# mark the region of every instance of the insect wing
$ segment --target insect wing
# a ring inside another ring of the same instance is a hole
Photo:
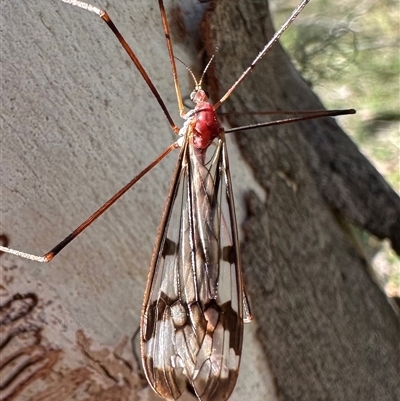
[[[207,166],[197,157],[191,138],[186,140],[181,152],[155,247],[146,290],[141,325],[142,357],[147,378],[156,392],[167,399],[177,399],[187,389],[203,401],[214,400],[226,400],[234,388],[238,375],[243,335],[243,285],[241,264],[225,139],[222,134],[212,159]]]

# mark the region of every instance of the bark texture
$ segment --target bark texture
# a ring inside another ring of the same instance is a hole
[[[265,203],[252,194],[247,195],[248,219],[244,227],[243,260],[255,317],[260,324],[259,335],[275,376],[278,394],[281,400],[398,400],[400,396],[399,353],[400,330],[398,316],[371,277],[367,261],[354,247],[346,229],[347,222],[354,224],[381,238],[389,238],[395,250],[400,252],[400,202],[398,197],[377,171],[333,120],[327,119],[237,134],[237,138],[241,151],[267,195]],[[212,72],[213,97],[220,98],[272,36],[273,30],[266,1],[242,2],[221,0],[214,3],[202,26],[207,52],[212,55],[218,45],[219,50]],[[225,111],[290,110],[322,109],[321,103],[297,72],[280,46],[276,45],[251,73],[226,103]],[[231,114],[228,119],[234,127],[264,120]]]
[[[370,276],[366,260],[356,252],[343,228],[343,219],[359,224],[381,237],[389,237],[398,250],[399,201],[380,176],[333,121],[318,121],[238,135],[237,139],[247,163],[229,142],[231,171],[239,220],[243,212],[243,194],[251,188],[248,164],[268,198],[263,203],[251,192],[247,197],[248,218],[244,227],[243,258],[256,321],[246,331],[239,381],[230,400],[398,400],[399,332],[397,317]],[[0,241],[23,251],[43,254],[86,219],[99,206],[161,153],[175,139],[158,104],[111,32],[97,16],[57,1],[39,0],[32,2],[3,2],[1,6],[1,113],[1,182]],[[143,378],[129,343],[138,326],[144,287],[154,241],[176,158],[170,156],[47,266],[1,254],[1,370],[0,400],[16,401],[123,400],[152,400],[156,397]],[[221,48],[209,74],[209,85],[215,97],[228,89],[273,33],[266,2],[221,0],[201,4],[196,0],[178,0],[167,3],[177,56],[201,71],[194,44],[199,25],[187,20],[189,14],[199,19],[199,6],[211,9],[204,21],[205,46],[210,54],[217,45]],[[94,5],[105,8],[142,62],[178,124],[168,56],[156,1],[125,0],[98,2]],[[228,110],[309,109],[322,107],[277,45],[272,54],[260,63],[226,105]],[[183,94],[189,95],[194,84],[182,65],[178,64]],[[231,124],[241,125],[250,120],[231,117]],[[258,338],[250,334],[258,329]]]
[[[0,231],[2,244],[9,240],[9,247],[32,253],[44,254],[65,237],[176,139],[153,95],[106,24],[94,14],[58,1],[37,0],[30,2],[2,2],[0,9],[1,108],[0,113]],[[106,400],[150,400],[158,399],[141,374],[139,361],[133,355],[130,341],[139,325],[142,300],[153,247],[178,152],[165,159],[104,215],[61,252],[50,264],[42,265],[8,255],[1,255],[0,309],[0,352],[1,400],[33,401]],[[169,61],[157,1],[140,0],[96,1],[93,5],[105,8],[146,69],[178,125],[182,124],[178,114]],[[207,3],[202,5],[196,0],[166,1],[176,55],[188,64],[202,68],[192,36],[199,36],[198,22]],[[255,324],[248,326],[238,383],[230,400],[238,401],[253,394],[256,386],[261,390],[251,400],[262,401],[274,391],[272,383],[267,384],[267,366],[258,342],[251,333],[257,329]],[[252,175],[245,163],[237,161],[230,169],[236,178],[241,175],[244,186],[237,181],[234,187],[236,198],[240,199],[240,187],[248,187]],[[193,88],[193,80],[180,62],[178,66],[182,93],[187,99]],[[138,341],[134,342],[139,355]],[[232,155],[235,149],[229,144]]]

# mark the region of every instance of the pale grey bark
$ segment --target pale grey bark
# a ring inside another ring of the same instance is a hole
[[[270,131],[245,133],[238,138],[247,165],[231,144],[230,161],[239,216],[243,216],[245,194],[254,188],[247,170],[249,164],[268,199],[263,203],[248,195],[248,219],[243,228],[243,257],[255,320],[245,335],[244,354],[238,385],[231,399],[272,400],[396,399],[399,325],[384,296],[370,278],[363,258],[356,253],[335,216],[357,222],[383,237],[390,237],[400,205],[375,171],[333,122],[315,122]],[[63,238],[174,140],[166,120],[145,84],[104,23],[94,15],[59,2],[42,0],[29,2],[1,2],[2,33],[1,50],[1,231],[9,237],[11,246],[24,251],[44,253]],[[132,336],[138,325],[143,292],[155,236],[176,157],[170,156],[111,210],[69,246],[49,265],[38,265],[2,255],[2,299],[13,301],[4,305],[4,333],[14,340],[1,349],[1,360],[15,352],[39,355],[32,367],[35,375],[31,381],[25,369],[15,369],[17,380],[7,384],[1,397],[22,400],[106,399],[127,400],[153,396],[139,374],[128,345],[122,342]],[[216,1],[204,4],[215,11],[206,18],[206,48],[210,54],[216,45],[221,48],[208,80],[210,92],[222,94],[256,55],[272,31],[266,3],[258,1]],[[138,55],[179,124],[157,2],[121,1],[95,4],[106,8]],[[320,106],[279,48],[271,59],[263,60],[235,94],[228,110],[296,109],[300,102],[303,110]],[[178,56],[198,70],[201,45],[190,39],[197,31],[195,22],[188,29],[175,30]],[[180,13],[179,2],[173,2],[175,27],[187,17],[186,9],[195,7],[196,1],[183,0]],[[378,205],[361,190],[373,180],[380,192]],[[188,95],[193,85],[183,66],[179,66],[184,95]],[[345,165],[340,160],[350,163],[346,176],[341,173]],[[25,294],[21,301],[15,294]]]
[[[25,2],[3,1],[0,7],[1,29],[0,53],[1,69],[1,146],[0,231],[8,236],[11,247],[27,252],[45,254],[176,139],[155,99],[106,24],[95,15],[54,0],[37,0]],[[138,327],[146,279],[156,234],[178,152],[172,154],[144,178],[109,211],[67,247],[47,266],[5,255],[1,257],[1,294],[3,321],[1,340],[12,339],[0,351],[2,363],[17,351],[19,363],[27,358],[31,365],[1,370],[2,382],[7,382],[0,394],[1,399],[31,400],[110,399],[120,400],[151,399],[157,398],[140,375],[130,347],[130,339]],[[157,1],[93,1],[97,7],[105,7],[147,70],[178,125],[183,124],[179,118]],[[274,391],[265,358],[257,359],[261,352],[254,335],[257,325],[253,324],[246,330],[244,352],[239,380],[231,400],[239,400],[252,395],[255,384],[262,389],[257,399],[261,401]],[[198,49],[190,37],[199,36],[198,23],[202,13],[196,0],[166,3],[173,23],[175,48],[178,57],[201,71],[202,66],[197,57]],[[244,216],[240,201],[251,180],[248,167],[238,161],[231,169],[237,180],[235,187],[239,216]],[[194,83],[182,64],[178,65],[183,94],[187,100]]]

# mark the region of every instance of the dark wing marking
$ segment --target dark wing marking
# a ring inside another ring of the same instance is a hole
[[[196,155],[190,138],[185,141],[180,154],[155,247],[146,290],[141,325],[142,357],[147,378],[156,392],[167,399],[177,399],[187,389],[196,394],[200,400],[227,400],[234,387],[237,379],[243,338],[243,284],[235,215],[225,140],[222,134],[209,167],[203,164]]]

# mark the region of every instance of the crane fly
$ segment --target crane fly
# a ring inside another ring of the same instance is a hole
[[[106,12],[87,3],[73,0],[60,0],[94,13],[107,23],[137,68],[157,100],[174,132],[179,135],[179,139],[169,147],[68,236],[42,257],[0,246],[0,251],[6,252],[38,262],[50,262],[59,252],[111,206],[141,178],[176,148],[181,148],[153,253],[145,292],[140,326],[142,358],[145,373],[152,388],[161,396],[167,399],[178,399],[186,389],[202,401],[227,400],[234,388],[238,376],[243,340],[243,323],[251,321],[251,314],[244,286],[236,220],[225,134],[233,131],[343,114],[353,114],[355,110],[343,110],[303,112],[297,117],[228,130],[224,130],[218,118],[216,111],[279,38],[310,0],[303,0],[284,24],[222,98],[214,106],[209,102],[208,95],[202,88],[202,80],[211,59],[199,82],[188,67],[195,83],[191,98],[196,107],[186,113],[184,107],[178,81],[175,59],[163,0],[158,0],[172,71],[180,115],[185,120],[181,129],[175,124],[158,92],[143,67]],[[215,144],[212,155],[206,155],[211,144]]]

